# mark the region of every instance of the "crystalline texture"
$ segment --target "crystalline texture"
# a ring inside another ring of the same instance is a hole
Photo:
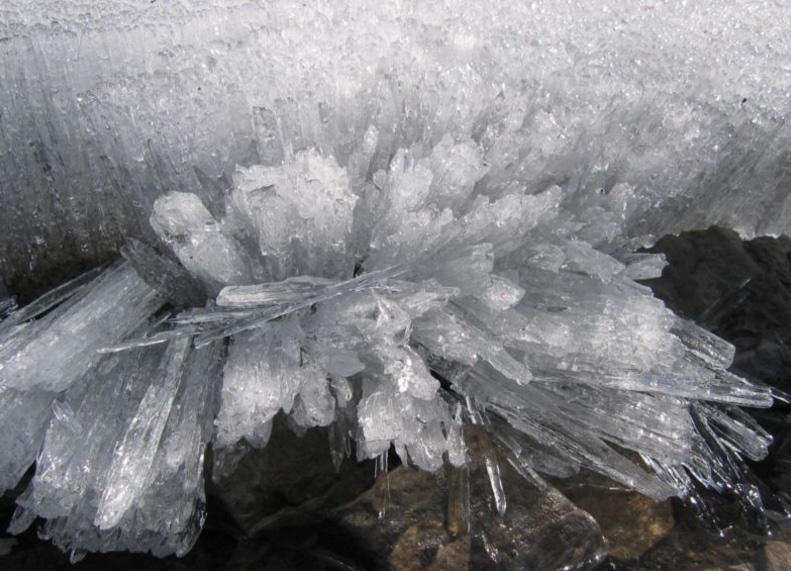
[[[0,389],[0,426],[4,435],[4,444],[3,453],[0,457],[0,489],[5,490],[12,489],[22,477],[34,459],[44,435],[46,421],[50,414],[51,405],[56,395],[50,392],[36,390],[23,392],[12,389]]]
[[[174,341],[169,345],[163,362],[164,374],[149,387],[124,437],[115,450],[113,460],[107,475],[108,483],[101,498],[95,522],[99,529],[106,529],[116,526],[124,515],[136,501],[152,468],[152,464],[168,418],[184,369],[190,345],[190,338],[182,338]]]
[[[217,421],[217,444],[221,447],[231,445],[245,436],[252,446],[263,447],[268,442],[272,419],[279,410],[291,411],[298,389],[299,361],[299,345],[295,333],[287,331],[295,326],[294,322],[274,323],[270,328],[237,334],[233,337],[223,375],[222,403]]]
[[[97,358],[96,349],[123,338],[150,316],[163,303],[157,292],[148,286],[128,264],[121,264],[103,274],[66,307],[44,317],[45,324],[34,323],[26,327],[37,331],[35,335],[23,330],[0,344],[0,387],[28,390],[35,389],[57,391],[65,389],[85,372]]]
[[[357,198],[349,189],[349,180],[345,170],[339,167],[334,159],[324,157],[314,151],[298,152],[295,157],[279,167],[263,167],[237,168],[234,177],[234,188],[231,198],[232,205],[253,231],[264,259],[268,278],[275,282],[292,275],[311,272],[328,278],[348,276],[351,270],[351,260],[348,245],[351,230],[352,214]]]
[[[223,352],[218,345],[184,354],[189,341],[178,340],[168,348],[136,349],[113,355],[80,385],[66,393],[66,399],[75,403],[74,419],[83,429],[79,431],[55,418],[49,425],[44,446],[39,456],[37,474],[22,499],[11,530],[18,533],[29,524],[29,516],[48,517],[43,533],[64,549],[101,551],[126,549],[152,552],[158,555],[185,554],[197,539],[205,517],[205,499],[203,489],[203,450],[211,435],[211,422],[215,409],[214,394]]]
[[[171,192],[155,201],[153,214],[150,221],[153,228],[164,242],[169,245],[186,269],[198,277],[210,291],[216,293],[222,286],[230,284],[249,283],[252,279],[249,263],[242,254],[241,247],[233,237],[228,235],[194,194],[188,193]]]
[[[46,423],[52,412],[56,391],[65,389],[81,378],[101,357],[96,351],[105,344],[121,338],[143,323],[161,305],[161,300],[154,290],[147,286],[126,263],[105,270],[99,277],[93,272],[64,285],[10,316],[0,324],[0,421],[7,446],[0,458],[0,489],[12,488],[22,476],[34,458],[44,435]]]
[[[156,374],[164,348],[134,350],[107,357],[100,366],[91,371],[83,381],[65,393],[64,401],[69,403],[83,431],[77,432],[53,419],[50,423],[44,445],[37,459],[37,472],[32,484],[32,497],[37,514],[48,518],[65,517],[104,485],[117,442],[121,439],[135,409],[146,390],[150,379]]]
[[[693,478],[714,489],[739,489],[760,510],[740,457],[761,458],[768,438],[735,407],[771,405],[771,392],[727,372],[734,348],[671,314],[635,280],[658,275],[664,261],[638,251],[663,234],[720,222],[748,234],[789,230],[791,217],[787,168],[789,67],[786,8],[741,0],[643,6],[621,0],[599,3],[470,3],[462,10],[412,1],[360,9],[359,3],[225,0],[142,3],[102,0],[91,4],[11,0],[0,23],[1,69],[0,196],[12,207],[0,209],[0,270],[9,283],[27,283],[29,269],[106,255],[126,233],[160,240],[179,263],[131,241],[124,264],[64,286],[16,312],[0,292],[0,426],[9,446],[0,456],[0,485],[13,486],[41,445],[36,474],[12,526],[20,531],[37,516],[48,518],[42,532],[67,550],[150,549],[157,554],[184,553],[202,525],[201,457],[213,411],[213,374],[223,375],[214,445],[266,444],[276,412],[288,414],[295,430],[330,425],[335,463],[348,454],[353,434],[359,458],[376,458],[384,469],[391,445],[404,461],[429,470],[465,462],[463,422],[493,432],[514,456],[509,460],[535,483],[542,472],[565,477],[585,466],[658,498],[693,493]],[[485,460],[498,510],[508,509],[495,457]],[[154,315],[165,297],[176,315]],[[631,450],[644,464],[632,462],[620,449]],[[217,357],[229,337],[227,358]],[[463,499],[464,477],[455,483]]]

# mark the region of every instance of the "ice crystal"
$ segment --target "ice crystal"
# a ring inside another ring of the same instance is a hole
[[[268,61],[244,87],[253,94],[240,105],[232,92],[226,124],[202,125],[199,103],[176,113],[200,133],[185,148],[174,138],[182,163],[197,162],[189,180],[150,145],[118,168],[102,160],[108,179],[129,178],[119,191],[150,224],[149,244],[131,239],[123,262],[73,281],[17,311],[13,299],[0,300],[0,378],[0,423],[5,441],[0,459],[0,489],[13,487],[35,458],[37,472],[21,499],[11,529],[21,532],[38,516],[48,519],[42,533],[72,551],[125,549],[184,554],[198,535],[204,518],[203,451],[210,440],[219,456],[242,439],[257,447],[267,446],[275,414],[285,413],[296,430],[331,425],[332,458],[338,463],[354,448],[358,459],[384,459],[392,446],[403,461],[429,471],[467,462],[462,424],[478,424],[497,436],[517,468],[539,483],[541,473],[564,477],[590,468],[657,499],[693,493],[693,479],[720,490],[737,484],[739,459],[765,456],[770,438],[737,407],[772,405],[771,391],[728,373],[733,347],[668,310],[639,280],[660,275],[665,259],[637,251],[664,233],[711,222],[729,222],[746,232],[782,228],[783,214],[766,206],[766,192],[741,193],[742,177],[721,166],[737,156],[744,171],[776,173],[763,157],[742,153],[755,140],[789,141],[784,125],[771,126],[784,99],[769,89],[762,94],[763,115],[751,124],[734,108],[679,96],[663,88],[685,83],[655,62],[644,72],[629,39],[612,44],[630,47],[629,57],[606,47],[577,52],[560,37],[560,12],[504,7],[462,15],[415,7],[399,11],[377,10],[358,21],[354,5],[316,8],[317,40],[307,43],[306,12],[295,3],[275,3],[262,21],[247,4],[230,2],[233,16],[253,22],[249,38],[235,28],[213,48],[166,55],[215,70],[214,54]],[[239,146],[236,113],[247,116],[249,145],[228,176],[215,178],[202,171],[217,146]],[[142,115],[160,121],[154,90],[133,102],[135,82],[96,86],[115,106],[140,106]],[[116,116],[111,146],[118,149],[145,121]],[[498,509],[508,510],[496,457],[485,457]],[[661,11],[658,16],[695,47],[700,39],[677,14]],[[107,121],[93,92],[83,105],[90,129]],[[229,75],[205,73],[208,93],[235,89]],[[523,21],[539,26],[551,50],[524,41]],[[580,22],[580,37],[594,43],[603,28]],[[665,51],[664,35],[647,34],[645,49]],[[96,37],[118,21],[105,9]],[[149,184],[134,162],[149,164],[157,183]],[[675,46],[662,61],[672,67],[685,46]],[[278,34],[259,31],[262,22],[277,22]],[[747,143],[732,142],[734,132],[748,134]],[[15,42],[20,24],[12,18],[9,25]],[[777,86],[788,68],[776,67]],[[190,85],[192,69],[177,79]],[[299,43],[300,63],[289,55]]]

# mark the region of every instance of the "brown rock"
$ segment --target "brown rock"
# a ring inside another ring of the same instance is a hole
[[[623,560],[637,559],[671,532],[674,526],[671,501],[656,502],[636,492],[610,488],[585,486],[579,488],[564,490],[564,494],[577,506],[592,515],[601,526],[602,532],[609,542],[609,552],[612,557]]]
[[[591,516],[576,507],[551,485],[541,489],[531,486],[499,454],[484,434],[471,431],[467,438],[472,459],[468,474],[462,470],[456,475],[451,468],[432,475],[402,466],[381,477],[376,486],[335,513],[338,523],[378,555],[380,567],[398,571],[410,571],[511,569],[545,571],[572,566],[579,570],[591,568],[603,558],[605,545],[599,527]],[[502,516],[497,513],[486,466],[486,455],[499,466],[508,508]],[[383,498],[390,493],[385,516],[379,517]],[[468,493],[457,493],[463,486],[466,477]],[[470,498],[467,510],[464,498]],[[449,483],[457,492],[449,491]]]
[[[791,570],[791,544],[780,541],[768,541],[759,554],[759,568],[763,571],[786,571]]]

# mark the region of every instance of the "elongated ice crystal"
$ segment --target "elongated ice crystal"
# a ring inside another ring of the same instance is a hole
[[[463,423],[493,432],[519,471],[541,486],[541,474],[569,476],[587,467],[656,498],[693,494],[694,480],[717,490],[732,488],[760,509],[759,497],[742,485],[741,458],[758,459],[766,453],[770,438],[737,407],[770,407],[772,392],[729,373],[734,347],[673,314],[636,280],[659,276],[665,259],[638,251],[663,234],[719,222],[747,232],[788,230],[787,145],[788,35],[770,9],[750,2],[704,2],[718,17],[663,5],[615,10],[617,21],[580,1],[556,12],[539,3],[471,3],[467,12],[418,1],[361,10],[358,2],[272,2],[263,7],[236,0],[189,10],[192,2],[158,3],[129,22],[102,0],[84,45],[116,40],[104,26],[124,28],[123,58],[108,63],[85,52],[86,67],[54,79],[52,98],[31,107],[61,110],[57,120],[14,113],[35,70],[24,67],[32,56],[71,63],[63,33],[41,48],[50,15],[28,31],[11,10],[1,36],[9,40],[0,57],[9,71],[0,88],[12,127],[0,133],[0,163],[27,172],[19,188],[79,184],[87,188],[112,188],[133,208],[128,219],[146,218],[158,244],[129,241],[122,262],[70,282],[21,309],[0,291],[0,489],[14,487],[35,458],[37,468],[11,525],[16,533],[43,516],[42,534],[73,553],[119,549],[184,554],[195,541],[204,519],[203,450],[210,441],[219,456],[243,439],[255,447],[267,446],[276,414],[285,414],[296,431],[326,425],[335,466],[352,453],[384,464],[392,446],[403,461],[429,471],[467,463]],[[6,132],[20,133],[47,124],[46,139],[85,141],[85,151],[48,155],[49,143],[7,144]],[[509,509],[495,455],[484,458],[498,510]],[[729,23],[743,15],[773,49],[746,42]],[[46,3],[68,28],[83,26],[83,13],[64,3]],[[159,13],[181,20],[185,33],[158,37]],[[659,27],[642,36],[646,18]]]

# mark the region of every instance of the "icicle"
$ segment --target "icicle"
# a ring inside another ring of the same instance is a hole
[[[17,535],[23,532],[31,526],[36,519],[36,513],[32,510],[19,505],[18,505],[14,512],[7,531],[13,535]]]
[[[375,465],[375,475],[376,481],[374,485],[376,490],[375,499],[375,506],[379,520],[385,517],[391,501],[391,497],[388,466],[388,458],[389,450],[386,450],[377,457]]]
[[[507,505],[504,489],[502,483],[496,449],[492,442],[488,439],[482,439],[482,450],[496,509],[501,516],[505,514]],[[486,423],[485,419],[476,408],[471,398],[466,396],[467,410],[473,425],[484,426]]]
[[[69,554],[69,561],[71,564],[75,564],[81,561],[85,558],[87,554],[87,550],[77,549],[72,549]]]
[[[451,537],[458,537],[469,533],[471,516],[470,509],[470,501],[469,470],[468,466],[456,467],[449,463],[446,464],[448,487],[447,514],[447,528]]]

